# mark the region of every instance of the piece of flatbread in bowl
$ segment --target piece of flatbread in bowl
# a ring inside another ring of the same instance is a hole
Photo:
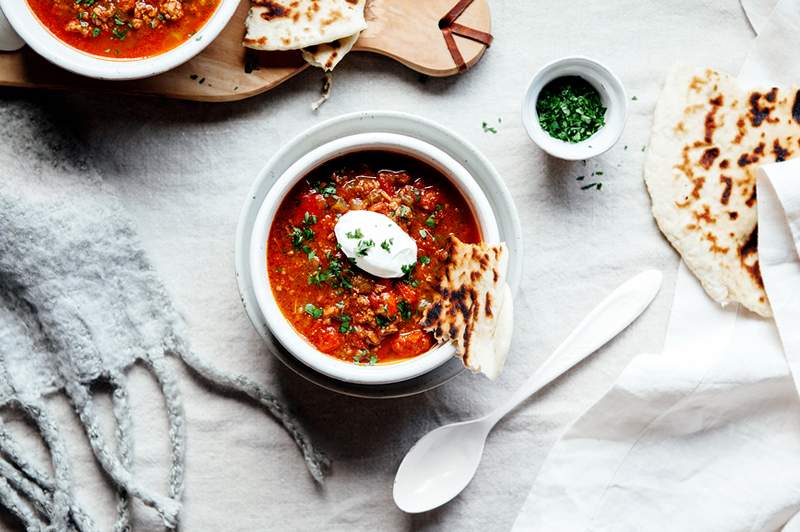
[[[366,0],[253,0],[251,9],[245,23],[247,31],[242,44],[248,48],[271,51],[300,49],[350,38],[358,34],[367,27],[364,12]]]
[[[441,342],[451,341],[466,367],[475,372],[481,372],[491,379],[497,378],[503,368],[510,346],[513,324],[513,302],[511,292],[506,280],[508,265],[508,250],[504,242],[498,245],[462,243],[457,237],[450,235],[448,245],[448,257],[444,275],[437,288],[439,297],[427,308],[421,324]]]
[[[648,190],[652,200],[652,212],[659,227],[712,298],[723,305],[736,301],[766,318],[772,315],[759,270],[757,232],[756,168],[759,164],[786,160],[797,155],[800,148],[800,91],[796,88],[743,89],[734,77],[716,70],[677,67],[669,75],[656,108],[644,173]]]

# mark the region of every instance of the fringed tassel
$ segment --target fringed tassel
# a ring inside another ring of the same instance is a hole
[[[65,390],[73,405],[83,425],[95,457],[112,480],[131,495],[138,498],[147,506],[154,508],[160,515],[165,525],[170,528],[176,528],[181,507],[180,501],[160,495],[146,488],[136,481],[116,456],[112,453],[105,440],[100,429],[91,396],[86,387],[74,382],[66,382]]]
[[[67,530],[67,524],[70,519],[82,529],[95,530],[94,523],[77,506],[72,495],[72,481],[67,452],[56,426],[51,420],[43,403],[40,399],[29,399],[19,402],[20,407],[34,422],[50,453],[54,472],[52,503],[53,510],[50,516],[50,526],[56,530]]]
[[[177,382],[166,366],[166,361],[163,354],[150,354],[145,359],[159,382],[164,398],[168,417],[171,460],[169,478],[169,496],[176,500],[181,500],[184,487],[186,433],[185,428],[185,415]]]
[[[125,378],[120,372],[112,372],[109,377],[109,381],[113,388],[111,396],[113,414],[117,425],[116,433],[117,449],[117,455],[122,465],[129,473],[133,473],[133,424],[129,398]],[[117,518],[111,532],[127,532],[131,531],[130,497],[127,491],[120,486],[117,491]]]
[[[306,434],[297,426],[294,419],[277,399],[263,387],[243,375],[229,375],[207,364],[199,358],[189,349],[181,349],[177,354],[183,361],[199,375],[214,385],[224,390],[236,392],[246,395],[267,409],[274,418],[279,421],[292,437],[302,452],[307,466],[312,476],[318,483],[322,483],[330,464],[328,458],[322,453],[314,448]]]
[[[26,531],[32,532],[41,531],[43,527],[43,523],[34,516],[32,512],[16,492],[4,478],[0,477],[0,503],[5,507],[21,521],[25,527]]]

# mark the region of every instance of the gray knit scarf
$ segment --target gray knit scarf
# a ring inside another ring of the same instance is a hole
[[[238,392],[265,408],[295,439],[315,480],[321,481],[327,462],[313,447],[283,406],[265,389],[244,376],[227,375],[206,364],[193,353],[186,338],[180,318],[145,255],[116,195],[96,176],[86,175],[65,177],[63,171],[57,176],[19,177],[0,175],[0,413],[12,408],[24,413],[38,430],[50,453],[53,473],[46,473],[33,464],[0,420],[0,503],[22,521],[28,530],[96,530],[94,523],[73,497],[71,473],[64,442],[44,400],[50,395],[65,393],[80,418],[96,459],[118,490],[116,531],[130,530],[130,497],[135,497],[159,513],[167,527],[177,527],[184,484],[185,419],[179,390],[174,376],[165,363],[168,356],[177,356],[200,377],[222,390]],[[153,373],[163,393],[168,420],[171,455],[167,493],[161,494],[139,482],[132,468],[132,426],[125,372],[134,363],[142,363]],[[100,430],[92,388],[100,383],[111,388],[116,430],[111,442]]]

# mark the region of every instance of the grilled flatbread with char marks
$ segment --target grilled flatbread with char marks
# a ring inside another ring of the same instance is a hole
[[[756,168],[759,164],[787,160],[800,152],[800,91],[796,88],[747,90],[740,87],[732,76],[715,70],[678,67],[669,76],[657,105],[645,168],[645,179],[652,201],[652,210],[659,227],[712,298],[722,304],[737,302],[767,318],[772,314],[759,270],[757,232]]]
[[[475,372],[481,372],[493,380],[500,374],[510,347],[513,318],[513,304],[511,292],[506,282],[508,263],[508,251],[506,245],[466,244],[451,234],[448,245],[449,258],[446,265],[445,274],[437,289],[440,297],[427,308],[421,324],[441,342],[449,341],[454,344],[457,354],[468,368]]]
[[[324,44],[307,47],[302,50],[303,58],[311,65],[322,69],[326,71],[332,71],[335,67],[352,48],[357,42],[360,32],[355,35]]]
[[[246,34],[242,44],[246,47],[261,50],[293,50],[319,45],[353,37],[367,27],[364,15],[366,0],[253,0],[246,23]]]

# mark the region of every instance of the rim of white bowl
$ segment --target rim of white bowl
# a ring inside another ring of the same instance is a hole
[[[214,40],[230,21],[239,4],[239,0],[222,0],[208,21],[191,37],[177,47],[157,55],[138,59],[125,59],[107,58],[90,54],[73,47],[60,40],[43,24],[32,10],[26,0],[0,0],[0,7],[11,25],[23,40],[41,56],[58,66],[75,73],[97,79],[114,80],[127,80],[144,78],[165,72],[182,64],[196,56]]]
[[[522,106],[522,120],[529,137],[544,151],[555,157],[566,160],[582,160],[592,158],[608,151],[619,139],[624,129],[627,116],[627,96],[622,82],[611,70],[596,60],[583,56],[570,56],[554,60],[541,67],[533,77],[527,89]],[[606,109],[606,124],[588,139],[578,143],[569,143],[552,137],[540,126],[536,109],[537,99],[542,89],[553,80],[566,76],[578,76],[590,83],[598,92]]]
[[[434,167],[448,178],[470,204],[481,231],[482,240],[489,243],[499,243],[499,230],[496,219],[488,200],[478,184],[463,166],[439,148],[413,137],[392,133],[361,133],[335,140],[318,147],[299,159],[277,179],[259,208],[250,238],[249,257],[251,280],[258,305],[273,335],[292,355],[306,365],[327,376],[350,383],[375,385],[388,384],[409,380],[429,372],[445,363],[455,355],[452,344],[441,345],[419,356],[396,363],[371,366],[359,366],[337,359],[318,350],[289,323],[273,298],[267,267],[266,245],[275,212],[293,186],[315,168],[337,157],[360,151],[394,151],[410,156]]]

